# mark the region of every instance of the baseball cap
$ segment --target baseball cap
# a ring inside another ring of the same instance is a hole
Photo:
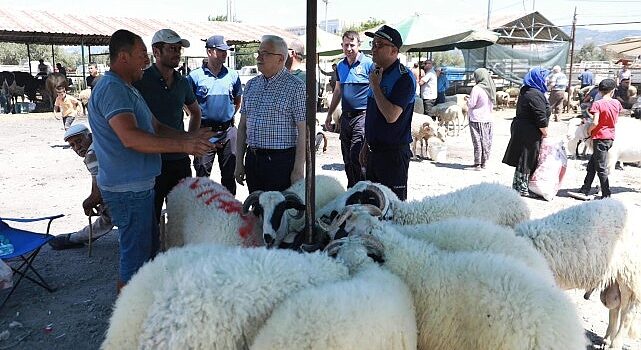
[[[161,29],[155,33],[152,39],[152,45],[158,43],[165,43],[172,44],[181,43],[182,46],[186,48],[190,46],[190,42],[186,39],[182,39],[176,32],[170,29]]]
[[[220,35],[215,35],[210,37],[206,40],[205,48],[213,48],[221,50],[228,50],[233,51],[234,49],[229,46],[224,39],[224,36]]]
[[[400,49],[403,43],[400,33],[395,29],[386,25],[381,26],[376,32],[365,32],[365,35],[372,38],[376,37],[384,39],[390,41],[395,46]]]
[[[288,48],[289,50],[293,50],[294,52],[300,56],[304,57],[305,53],[305,49],[304,45],[300,40],[296,39],[294,39],[289,43]]]
[[[64,135],[64,141],[66,141],[70,138],[74,136],[89,132],[89,131],[88,127],[84,124],[80,123],[79,124],[75,124],[70,127],[66,131]]]

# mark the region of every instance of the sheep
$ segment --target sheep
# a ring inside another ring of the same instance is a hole
[[[250,349],[254,350],[307,349],[378,349],[382,350],[395,349],[417,349],[417,335],[415,314],[412,297],[408,288],[398,277],[374,264],[371,260],[367,259],[352,278],[305,289],[291,295],[275,308],[270,317],[263,325]]]
[[[456,102],[457,105],[460,106],[463,112],[463,117],[461,120],[461,124],[464,122],[467,117],[469,107],[468,106],[466,98],[469,97],[469,94],[455,94],[457,95],[447,96],[445,98],[445,102]]]
[[[347,267],[324,254],[301,254],[287,250],[268,250],[264,248],[248,248],[201,244],[172,249],[158,256],[139,270],[122,290],[111,318],[102,349],[227,349],[246,348],[253,343],[253,339],[273,309],[290,295],[306,288],[346,279],[350,276]]]
[[[247,246],[258,246],[263,244],[263,240],[260,234],[256,229],[257,219],[252,213],[242,213],[242,204],[224,187],[208,178],[187,178],[180,181],[168,195],[167,204],[167,229],[166,242],[162,242],[163,248],[167,248],[198,243],[213,243],[226,245]]]
[[[83,114],[86,115],[87,107],[91,94],[91,89],[84,89],[79,92],[78,98],[80,101],[82,105],[83,109]]]
[[[567,90],[566,92],[564,92],[563,108],[563,113],[569,113],[571,109],[574,112],[578,114],[580,101],[579,102],[578,97],[573,96],[579,93],[575,93],[572,95],[568,94]],[[578,87],[573,87],[576,88]]]
[[[430,138],[434,137],[445,143],[445,132],[441,130],[435,122],[429,116],[422,114],[414,113],[412,119],[412,127],[411,131],[413,140],[412,145],[413,159],[425,159],[425,152]],[[420,142],[420,157],[416,150],[418,142]]]
[[[321,149],[320,147],[321,143],[323,144],[322,151],[324,154],[327,150],[328,141],[327,138],[324,133],[322,127],[320,127],[320,122],[317,118],[316,120],[315,135],[315,150],[316,154],[320,154]]]
[[[585,349],[587,343],[581,323],[571,302],[564,293],[519,261],[504,255],[475,252],[444,252],[424,242],[404,236],[393,227],[370,215],[359,216],[359,221],[345,221],[351,214],[351,207],[347,207],[332,223],[332,233],[340,228],[352,232],[355,226],[366,231],[368,235],[356,234],[339,239],[347,242],[360,241],[367,245],[372,240],[378,240],[384,248],[380,255],[384,257],[383,267],[400,277],[408,286],[413,295],[419,335],[417,348],[447,350],[452,349],[511,349]],[[330,243],[330,252],[336,243]]]
[[[333,124],[333,130],[326,130],[328,131],[332,131],[336,133],[340,133],[340,119],[342,112],[342,108],[340,103],[339,103],[332,114],[331,113],[331,117]],[[331,103],[333,96],[333,91],[326,91],[323,98],[323,106],[328,109]]]
[[[589,149],[591,152],[592,143],[587,133],[587,129],[581,125],[585,123],[585,119],[581,118],[573,118],[568,121],[568,128],[566,132],[567,147],[566,148],[567,152],[569,152],[571,156],[578,158],[579,156],[579,146],[582,142],[585,145],[581,153],[584,157],[586,153]]]
[[[304,213],[305,207],[305,179],[300,179],[284,192],[272,191],[257,191],[250,194],[246,199],[242,207],[245,214],[252,212],[258,219],[258,226],[262,228],[262,235],[267,247],[278,247],[284,244],[284,247],[292,247],[300,244],[294,240],[304,231],[305,225]],[[315,177],[316,192],[315,201],[316,208],[321,208],[334,199],[345,192],[345,188],[333,177],[320,175]]]
[[[485,183],[469,186],[453,192],[433,197],[427,197],[420,201],[413,201],[403,202],[388,188],[383,185],[365,181],[361,181],[337,198],[318,211],[316,216],[320,225],[329,223],[337,213],[350,204],[373,204],[383,211],[383,219],[392,221],[398,224],[425,224],[453,217],[463,217],[483,219],[500,225],[512,227],[522,221],[529,219],[530,211],[523,199],[513,189],[497,184]]]
[[[637,232],[639,225],[637,221],[640,213],[632,212],[632,207],[627,208],[620,202],[610,199],[606,199],[599,201],[586,203],[566,209],[541,219],[526,221],[515,226],[516,235],[529,239],[539,252],[545,256],[559,286],[564,289],[578,288],[588,291],[588,297],[591,290],[602,288],[608,292],[614,282],[618,285],[620,300],[619,305],[605,305],[610,309],[610,321],[604,338],[612,338],[611,348],[620,348],[624,337],[628,335],[632,322],[641,304],[641,257],[638,253],[641,249],[641,235]]]
[[[439,125],[445,126],[449,132],[449,125],[452,125],[453,134],[458,135],[460,130],[460,125],[464,119],[463,111],[460,106],[453,102],[448,102],[439,104],[432,107],[429,114],[437,117],[439,121]]]
[[[496,105],[496,109],[498,110],[502,110],[509,107],[510,97],[508,93],[504,91],[497,91],[496,94],[496,101],[497,101]]]

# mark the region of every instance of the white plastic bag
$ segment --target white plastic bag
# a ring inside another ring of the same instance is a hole
[[[538,165],[529,182],[529,190],[534,193],[543,197],[545,200],[550,201],[556,196],[567,168],[567,157],[562,141],[552,138],[544,138],[541,143],[538,159]]]
[[[2,260],[0,260],[0,290],[8,288],[11,288],[13,285],[13,272],[11,268]]]

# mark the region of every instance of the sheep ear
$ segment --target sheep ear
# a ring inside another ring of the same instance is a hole
[[[245,200],[243,204],[242,209],[243,214],[247,214],[250,212],[250,208],[253,207],[257,206],[259,203],[259,198],[263,191],[256,191],[249,194],[249,195]]]

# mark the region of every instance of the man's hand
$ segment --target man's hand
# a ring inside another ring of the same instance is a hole
[[[85,215],[90,216],[96,216],[100,214],[101,198],[93,196],[90,195],[90,196],[85,199],[82,204],[85,214]]]
[[[333,130],[333,126],[331,124],[332,121],[331,114],[328,113],[328,114],[325,121],[324,125],[326,130],[330,132],[334,131]]]
[[[293,184],[304,177],[302,169],[295,167],[294,168],[291,173],[290,178],[292,184]]]
[[[222,147],[223,145],[213,144],[208,140],[216,133],[207,128],[201,128],[194,131],[187,133],[187,137],[184,141],[184,148],[186,153],[196,156],[202,156],[211,150]]]
[[[243,186],[244,186],[245,176],[245,171],[244,164],[241,162],[237,162],[235,167],[234,176],[237,183]]]
[[[378,67],[376,68],[370,72],[369,76],[370,86],[373,87],[380,87],[380,85],[382,78],[382,68]]]

